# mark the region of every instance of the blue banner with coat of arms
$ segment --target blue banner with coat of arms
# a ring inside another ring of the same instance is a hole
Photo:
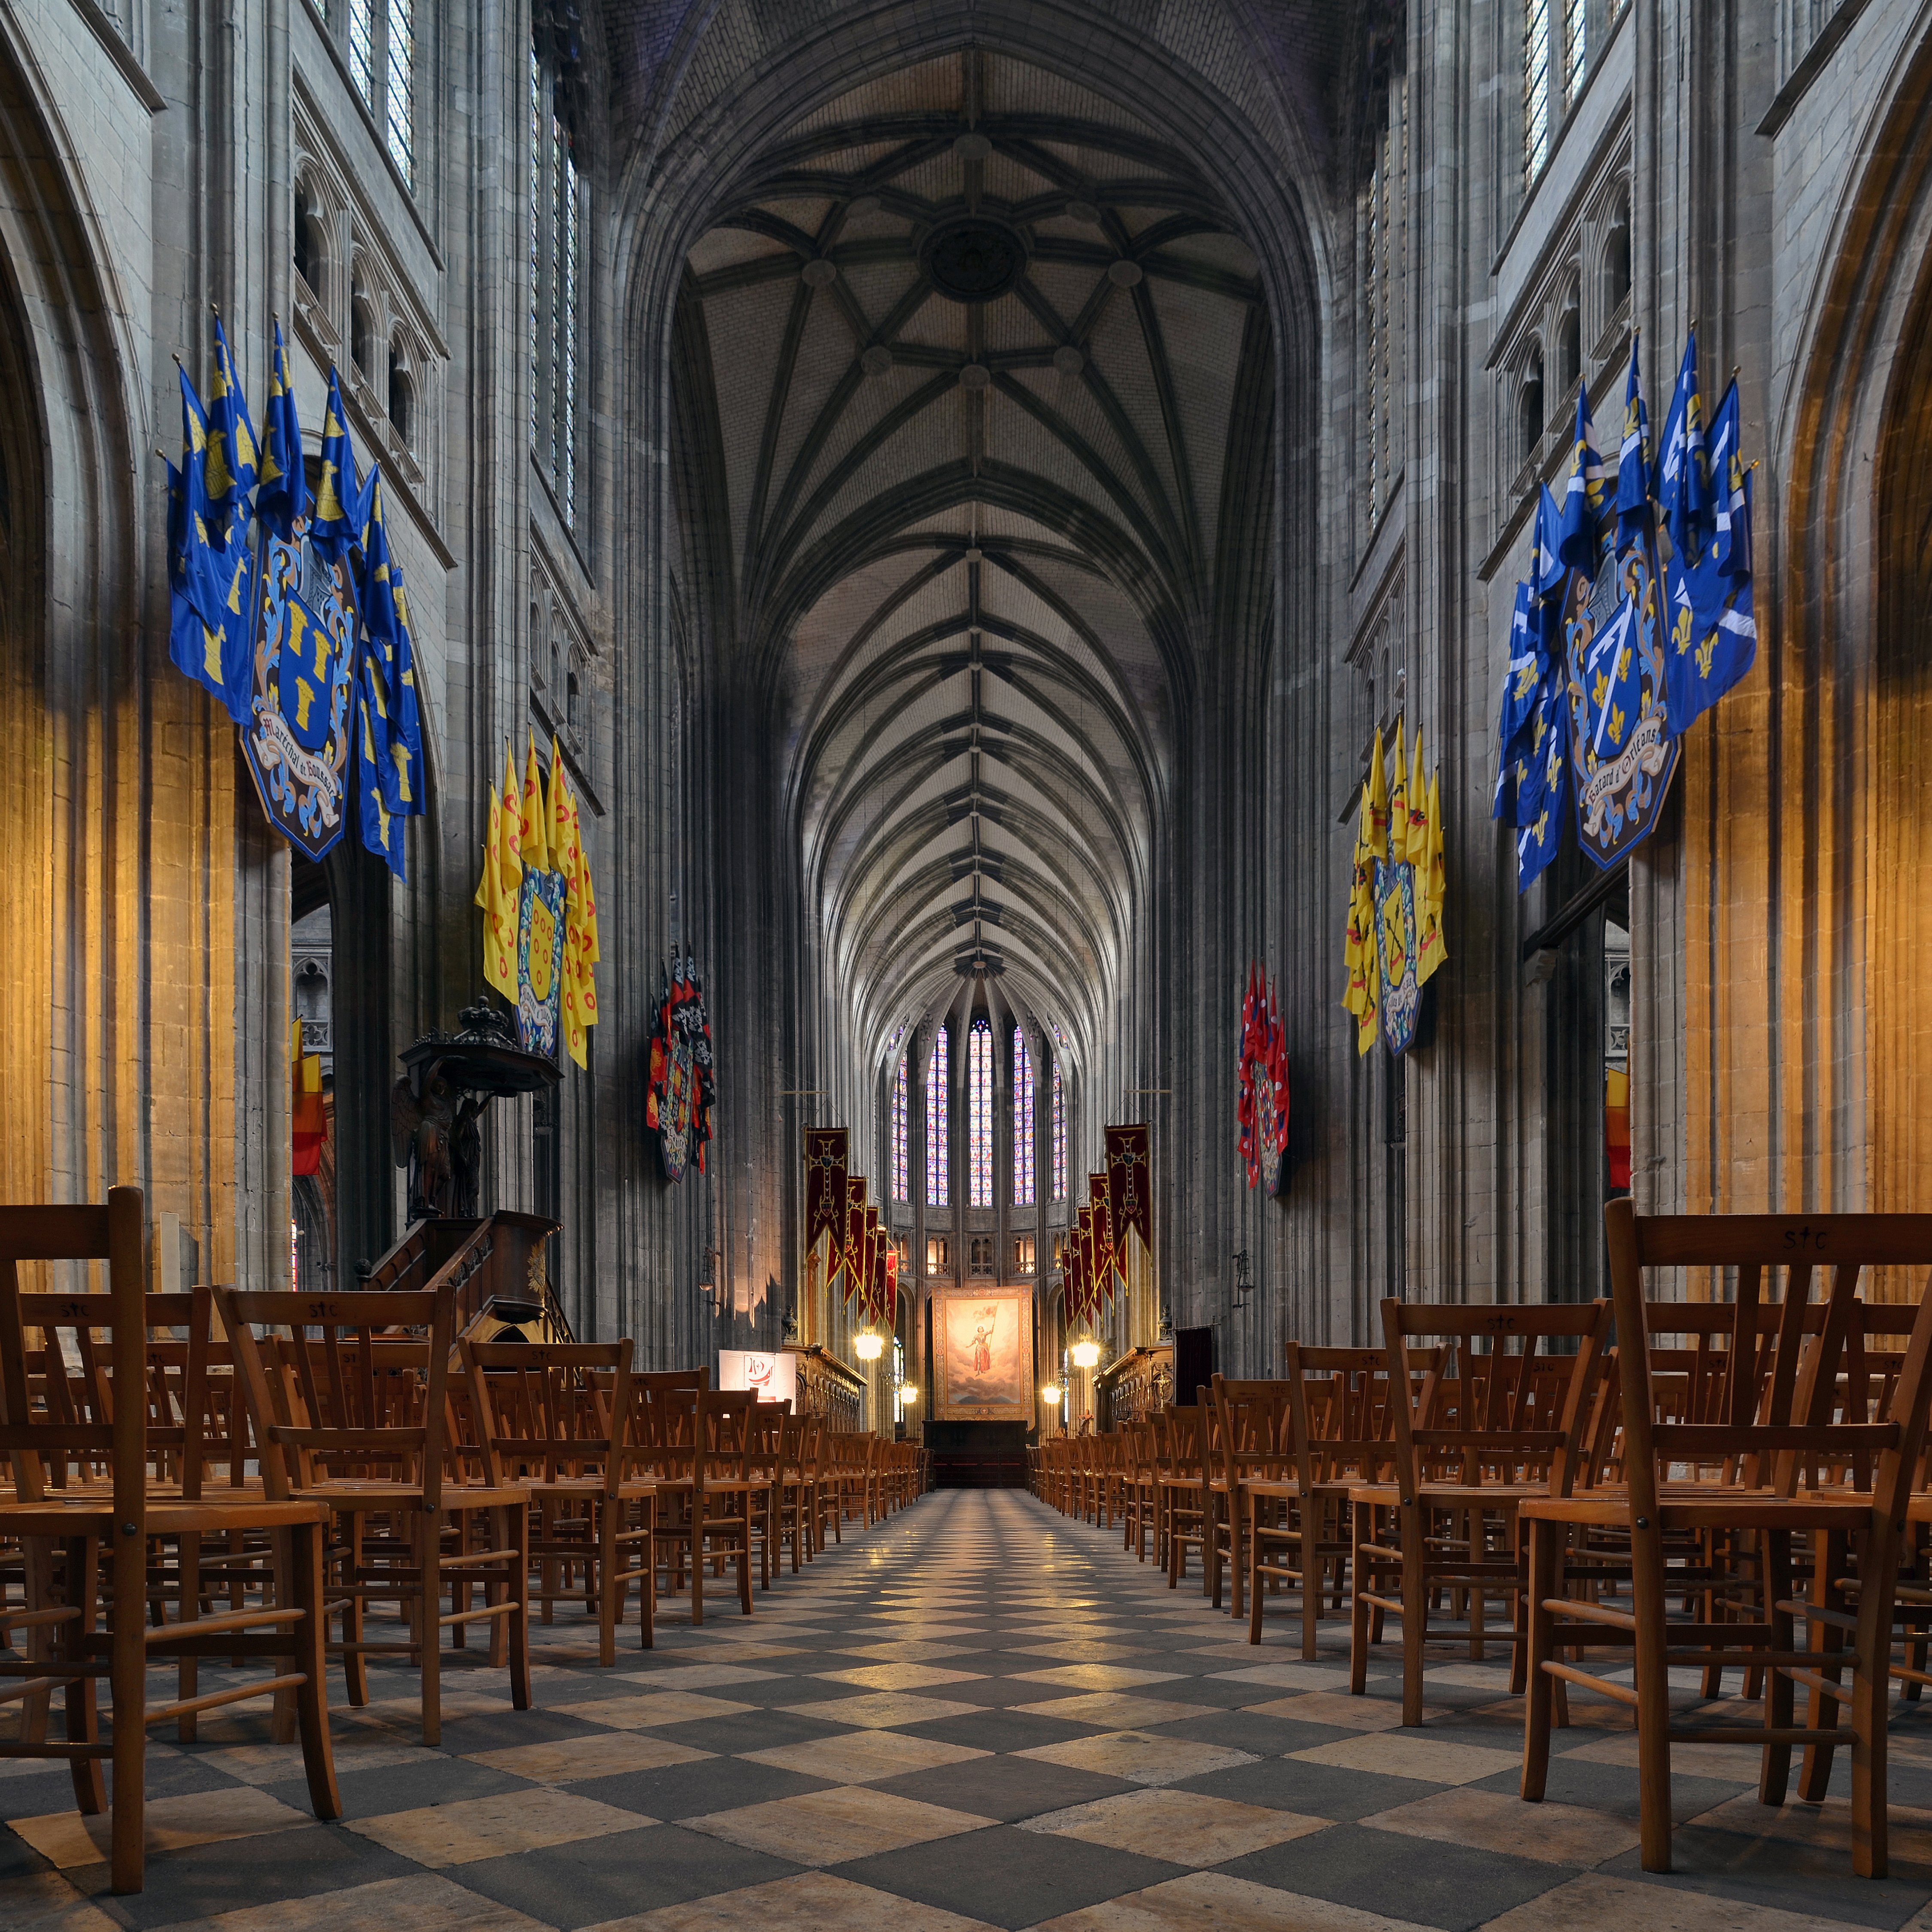
[[[1636,340],[1632,341],[1614,499],[1606,484],[1586,390],[1580,384],[1571,468],[1560,508],[1546,487],[1533,526],[1531,573],[1516,590],[1500,718],[1492,816],[1516,828],[1520,889],[1526,889],[1556,856],[1570,805],[1580,848],[1599,868],[1612,866],[1654,828],[1679,760],[1682,734],[1752,668],[1756,638],[1751,579],[1751,477],[1738,452],[1739,403],[1734,381],[1705,436],[1694,332],[1688,342],[1656,465],[1652,467]]]

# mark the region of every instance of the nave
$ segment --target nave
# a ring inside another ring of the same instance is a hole
[[[513,1714],[494,1674],[446,1688],[441,1747],[418,1743],[406,1672],[375,1660],[370,1704],[332,1710],[344,1818],[323,1824],[308,1816],[297,1748],[273,1744],[259,1706],[205,1718],[196,1744],[149,1745],[151,1850],[144,1892],[116,1898],[56,1768],[14,1762],[1,1779],[0,1922],[16,1932],[106,1932],[112,1926],[230,1932],[723,1932],[803,1927],[949,1932],[978,1924],[1096,1932],[1399,1932],[1409,1926],[1536,1932],[1600,1924],[1775,1932],[1923,1925],[1930,1892],[1912,1877],[1849,1885],[1844,1870],[1843,1767],[1826,1805],[1801,1822],[1752,1802],[1746,1754],[1707,1748],[1677,1769],[1676,1871],[1658,1878],[1637,1870],[1634,1742],[1624,1712],[1576,1697],[1532,1839],[1516,1797],[1522,1718],[1503,1664],[1441,1644],[1428,1663],[1426,1731],[1401,1730],[1396,1666],[1377,1666],[1361,1699],[1347,1695],[1347,1622],[1324,1621],[1317,1661],[1300,1661],[1295,1619],[1271,1611],[1258,1652],[1204,1598],[1197,1570],[1174,1590],[1120,1538],[1018,1492],[936,1491],[775,1577],[749,1619],[719,1604],[694,1628],[686,1596],[661,1601],[652,1652],[627,1630],[615,1671],[597,1667],[595,1620],[567,1609],[531,1630],[536,1710]],[[1894,1850],[1915,1864],[1932,1810],[1932,1750],[1894,1737]]]

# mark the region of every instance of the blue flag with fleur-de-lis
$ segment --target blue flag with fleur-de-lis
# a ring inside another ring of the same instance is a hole
[[[1726,574],[1714,543],[1696,566],[1687,569],[1674,557],[1668,568],[1669,631],[1665,655],[1670,728],[1679,734],[1747,675],[1754,664],[1756,638],[1752,578],[1749,574]],[[1738,502],[1730,508],[1731,555],[1749,559],[1751,475],[1740,470]]]

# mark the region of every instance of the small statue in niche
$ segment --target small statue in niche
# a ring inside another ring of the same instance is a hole
[[[444,1076],[440,1061],[421,1070],[419,1093],[414,1077],[406,1074],[396,1081],[390,1098],[392,1151],[396,1166],[409,1168],[408,1221],[436,1217],[475,1217],[479,1193],[482,1149],[478,1119],[489,1096],[463,1092]]]

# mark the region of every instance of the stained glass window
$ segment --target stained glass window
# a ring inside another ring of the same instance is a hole
[[[374,106],[376,68],[375,64],[374,0],[351,0],[348,19],[348,46],[350,70],[358,93],[365,104]]]
[[[1016,1024],[1012,1032],[1012,1083],[1014,1135],[1012,1204],[1019,1207],[1032,1207],[1035,1198],[1034,1151],[1034,1084],[1033,1069],[1023,1030]]]
[[[391,157],[406,184],[413,190],[415,148],[413,108],[413,0],[389,0],[387,11],[386,103],[388,148]]]
[[[531,388],[531,428],[533,442],[536,435],[542,371],[540,316],[542,304],[542,183],[544,170],[542,141],[542,74],[534,46],[530,56],[529,235],[530,267],[529,308]]]
[[[892,1198],[900,1201],[908,1199],[908,1071],[906,1058],[902,1055],[898,1064],[891,1094],[891,1172]]]
[[[579,437],[582,430],[583,335],[585,183],[575,157],[575,137],[567,115],[560,112],[559,82],[533,47],[530,56],[530,422],[533,454],[552,484],[565,523],[574,526],[579,502]]]
[[[1587,72],[1587,25],[1586,0],[1564,0],[1564,94],[1566,103],[1573,102],[1580,93]]]
[[[1057,1202],[1067,1198],[1065,1098],[1061,1071],[1057,1062],[1052,1069],[1051,1130],[1053,1198]]]
[[[1524,133],[1524,162],[1526,180],[1534,182],[1549,157],[1552,115],[1550,60],[1551,46],[1551,0],[1526,0],[1523,64],[1525,112]]]
[[[970,1031],[968,1059],[969,1204],[979,1208],[992,1206],[993,1062],[991,1028],[985,1021],[975,1022]]]
[[[950,1074],[947,1028],[938,1028],[926,1075],[926,1204],[946,1207],[950,1200],[948,1190],[947,1096]]]

